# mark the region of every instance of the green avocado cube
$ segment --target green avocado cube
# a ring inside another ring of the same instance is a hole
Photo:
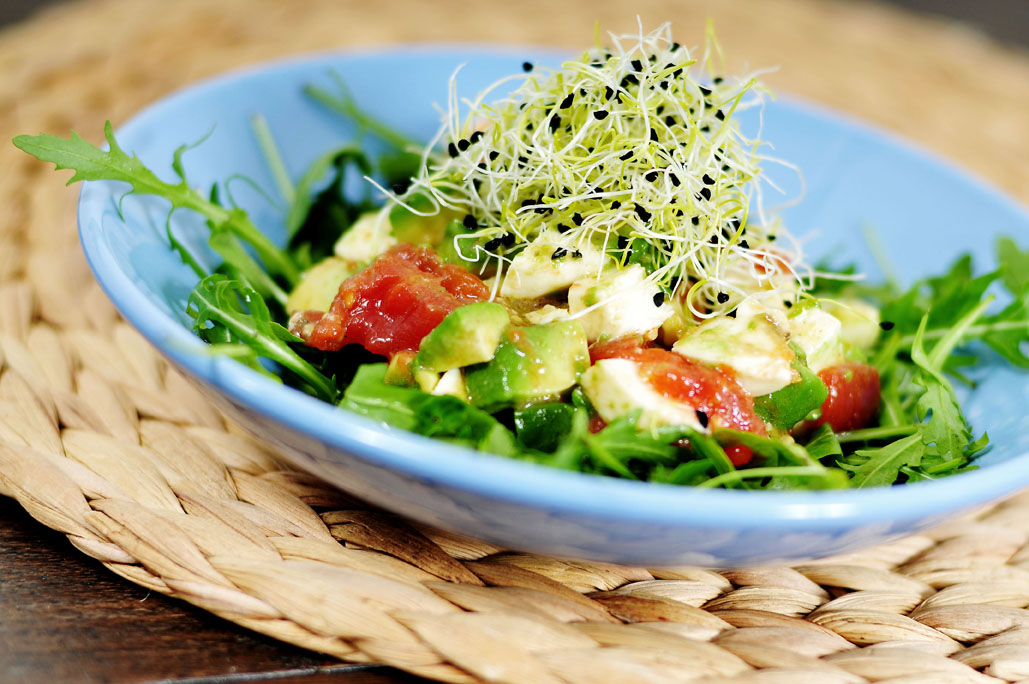
[[[469,399],[475,405],[489,411],[512,405],[521,406],[543,400],[555,398],[576,384],[580,375],[589,367],[588,344],[584,329],[579,321],[560,321],[522,328],[512,327],[506,331],[494,356],[489,362],[466,369],[466,387]]]
[[[511,321],[505,306],[492,302],[477,302],[460,307],[448,314],[422,341],[413,365],[418,369],[438,373],[442,373],[452,369],[485,362],[493,358],[504,332]]]

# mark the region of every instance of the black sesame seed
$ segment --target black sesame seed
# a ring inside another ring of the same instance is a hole
[[[471,143],[466,139],[462,139],[458,141],[457,146],[460,151],[464,151],[467,150]]]
[[[700,220],[700,216],[693,216],[691,219],[691,223],[696,226],[697,225],[699,225]]]
[[[882,330],[887,331],[891,330],[895,327],[895,323],[891,321],[883,321],[879,323],[879,326]]]
[[[469,140],[471,144],[474,144],[481,140],[484,135],[482,131],[476,131],[470,136]]]
[[[649,221],[652,217],[652,214],[639,204],[636,204],[634,210],[640,219],[645,222]]]
[[[673,186],[677,187],[680,185],[680,181],[676,175],[672,173],[669,173],[669,178]]]
[[[572,105],[574,97],[574,93],[569,93],[561,102],[559,105],[559,109],[567,109]]]
[[[660,307],[664,302],[665,297],[665,293],[660,291],[653,296],[653,302],[656,307]]]
[[[613,209],[617,209],[621,207],[621,202],[616,200],[611,203],[610,208]]]
[[[698,199],[702,198],[705,200],[710,200],[711,196],[710,188],[704,187],[700,191],[697,195]]]
[[[724,120],[725,116],[724,112],[720,109],[716,111],[715,115],[716,119],[720,120]]]
[[[484,249],[488,251],[495,251],[502,246],[502,239],[499,237],[492,239],[485,243]]]
[[[665,124],[670,127],[675,125],[676,121],[675,117],[671,115],[667,115],[664,119]]]
[[[696,408],[696,417],[702,428],[707,428],[709,424],[709,417],[705,411]]]
[[[478,223],[473,215],[467,214],[464,218],[462,222],[465,227],[471,230],[478,228]]]
[[[723,304],[728,302],[730,298],[728,294],[723,292],[719,292],[716,298],[718,302]]]
[[[784,303],[785,307],[789,309],[793,307],[794,303],[793,302],[789,300],[785,300]]]
[[[624,154],[619,157],[620,160],[625,161],[626,161],[632,158],[634,154],[632,150],[628,151]]]
[[[702,177],[702,179],[703,183],[707,185],[711,185],[715,183],[715,180],[709,175],[705,173]]]
[[[568,250],[562,247],[558,247],[553,253],[551,257],[552,260],[556,260],[560,259],[564,257],[568,254]]]
[[[560,127],[561,123],[561,117],[555,114],[551,117],[549,125],[551,132],[556,131]]]
[[[453,142],[449,143],[447,148],[449,156],[453,158],[458,155],[458,150],[456,145]]]
[[[490,152],[488,156],[491,161],[495,161],[499,156],[499,152],[494,150]]]
[[[653,170],[644,175],[646,181],[651,182],[655,181],[658,177],[658,171]]]
[[[534,68],[532,63],[528,61],[526,61],[522,63],[522,68],[524,72],[531,72]]]
[[[663,80],[659,82],[659,87],[663,90],[667,90],[668,86],[669,85],[667,80]]]
[[[593,112],[593,116],[598,120],[602,120],[608,116],[608,111],[600,109],[602,110],[597,110]]]
[[[573,223],[577,226],[578,226],[582,225],[583,221],[583,217],[579,213],[575,213],[572,218]]]
[[[500,237],[501,243],[505,246],[511,246],[515,244],[517,238],[514,233],[506,233]]]
[[[633,69],[638,72],[642,70],[642,63],[639,59],[635,59],[630,62]]]

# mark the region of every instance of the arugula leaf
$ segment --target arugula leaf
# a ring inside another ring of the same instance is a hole
[[[1021,250],[1013,239],[1006,237],[1002,237],[996,243],[996,253],[999,264],[1002,282],[1008,291],[1016,297],[1024,297],[1029,290],[1029,250]]]
[[[860,466],[839,460],[838,465],[852,474],[849,484],[853,487],[867,487],[891,485],[897,480],[902,467],[919,465],[924,451],[921,434],[916,433],[876,449],[858,450],[855,454],[856,459],[861,461]]]
[[[272,320],[267,305],[258,293],[241,281],[231,279],[223,274],[213,274],[201,280],[190,294],[186,310],[194,322],[194,330],[203,340],[216,344],[232,344],[245,345],[252,353],[245,355],[238,350],[233,354],[255,369],[270,375],[258,361],[258,357],[271,360],[293,374],[317,396],[325,401],[335,401],[337,389],[333,381],[320,373],[289,347],[289,342],[302,342],[282,326]]]
[[[57,169],[71,169],[75,171],[68,183],[103,180],[124,182],[130,185],[130,193],[160,196],[171,204],[171,211],[182,209],[194,211],[206,219],[213,232],[228,231],[251,246],[272,277],[283,277],[291,287],[299,280],[299,272],[288,256],[259,231],[242,209],[225,207],[205,197],[186,182],[182,171],[181,154],[186,148],[179,148],[173,163],[180,182],[173,184],[161,180],[134,155],[130,156],[119,145],[115,138],[111,121],[106,121],[104,132],[110,150],[104,150],[86,141],[73,131],[68,139],[46,134],[34,136],[20,135],[12,140],[18,148],[41,160],[54,163]]]
[[[840,442],[830,425],[826,424],[821,424],[811,435],[805,447],[809,455],[814,459],[820,461],[831,456],[843,456],[843,451]]]

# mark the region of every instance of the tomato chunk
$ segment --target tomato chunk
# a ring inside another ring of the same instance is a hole
[[[862,363],[850,362],[823,369],[817,374],[830,392],[821,409],[821,417],[815,424],[827,423],[837,432],[859,429],[868,426],[878,411],[880,400],[880,380],[878,372],[874,367]]]
[[[639,364],[644,378],[658,392],[668,398],[688,404],[697,410],[702,424],[705,416],[711,428],[728,428],[762,435],[766,434],[766,427],[754,410],[752,397],[736,380],[732,371],[726,367],[713,368],[691,360],[673,352],[654,347],[647,347],[640,338],[629,337],[596,344],[590,350],[592,362],[607,358],[623,358],[635,361]]]
[[[306,312],[303,318],[309,329],[300,332],[307,345],[326,351],[335,351],[348,344],[357,343],[373,353],[391,356],[397,352],[417,350],[421,340],[453,310],[463,305],[488,299],[490,292],[481,279],[458,266],[444,263],[433,250],[401,244],[380,256],[367,268],[343,282],[328,312]]]

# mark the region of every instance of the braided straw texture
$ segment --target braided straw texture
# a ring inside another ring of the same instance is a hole
[[[1019,496],[969,519],[883,547],[803,566],[730,570],[628,568],[519,554],[433,531],[368,508],[305,474],[287,469],[271,452],[230,424],[118,317],[89,274],[74,237],[74,193],[53,172],[3,143],[0,153],[0,490],[112,571],[152,590],[175,596],[256,631],[350,661],[383,663],[446,682],[678,682],[891,683],[1029,681],[1029,495]],[[1006,51],[971,33],[870,5],[797,0],[726,0],[708,9],[675,2],[644,2],[626,11],[616,2],[439,3],[241,0],[91,0],[65,6],[0,34],[0,139],[41,131],[65,134],[72,128],[97,141],[105,117],[118,122],[148,102],[203,76],[285,54],[389,42],[455,39],[578,46],[590,42],[592,21],[620,30],[671,19],[686,42],[699,40],[705,15],[714,15],[729,55],[744,55],[754,65],[780,64],[772,84],[859,114],[933,147],[1024,199],[1029,198],[1029,55]]]

